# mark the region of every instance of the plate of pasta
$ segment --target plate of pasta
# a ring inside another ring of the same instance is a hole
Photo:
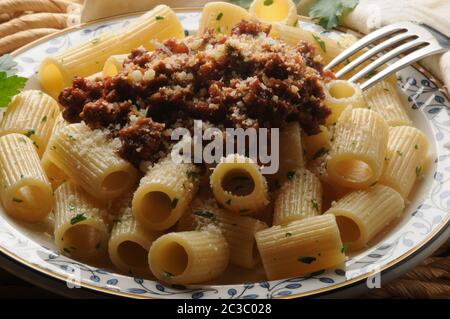
[[[357,83],[335,78],[333,70],[325,70],[323,66],[356,40],[353,32],[325,31],[311,22],[300,19],[291,8],[291,1],[266,2],[255,0],[249,10],[225,2],[213,2],[200,9],[172,9],[162,4],[140,15],[121,16],[74,27],[34,43],[12,54],[17,65],[9,71],[28,79],[25,89],[10,100],[0,116],[0,251],[21,266],[51,277],[107,294],[141,298],[279,298],[326,294],[366,283],[367,278],[401,267],[411,267],[420,255],[447,237],[450,214],[450,101],[429,74],[420,67],[409,67],[363,92]]]

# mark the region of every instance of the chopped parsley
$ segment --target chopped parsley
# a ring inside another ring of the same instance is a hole
[[[27,82],[27,78],[22,77],[14,75],[17,71],[14,67],[18,64],[12,59],[14,58],[10,55],[7,54],[0,57],[0,108],[8,106],[12,98],[21,91]]]
[[[319,212],[319,206],[318,202],[314,199],[311,199],[311,202],[314,209],[318,212]]]
[[[174,198],[171,203],[171,207],[172,209],[176,208],[177,205],[179,200],[178,198]]]
[[[223,13],[221,12],[217,15],[216,20],[219,21],[220,21],[223,16]]]
[[[295,175],[295,171],[291,171],[287,172],[287,178],[290,182],[291,181],[294,179]]]
[[[76,138],[73,136],[69,134],[67,134],[67,138],[71,141],[76,141]]]
[[[414,146],[417,151],[419,148],[418,144],[414,144],[416,145]]]
[[[199,179],[200,175],[198,172],[194,171],[187,171],[186,175],[187,175],[188,178],[192,180],[196,180]]]
[[[382,89],[386,92],[390,92],[390,90],[386,88]]]
[[[173,277],[174,275],[172,273],[165,271],[164,272],[164,277],[169,278]]]
[[[76,208],[75,205],[71,203],[70,205],[69,203],[69,210],[70,212],[74,212]]]
[[[13,202],[20,203],[24,202],[23,201],[23,200],[17,198],[13,198]]]
[[[348,245],[344,243],[342,248],[341,249],[341,253],[344,254],[346,253],[348,249]]]
[[[25,136],[30,137],[36,133],[35,130],[36,129],[27,129],[25,133]]]
[[[312,35],[312,36],[316,42],[317,42],[324,53],[328,52],[327,51],[325,42],[320,38],[320,36],[313,34]]]
[[[417,177],[420,177],[422,172],[422,166],[418,165],[420,166],[418,166],[415,168],[415,172]]]
[[[158,20],[162,20],[165,18],[161,16],[156,16],[155,19]]]
[[[306,264],[310,264],[315,261],[316,261],[316,258],[315,257],[307,256],[302,256],[298,258],[298,261]]]
[[[47,122],[47,116],[44,116],[41,120],[42,124],[43,123]]]
[[[400,156],[404,155],[403,154],[400,150],[397,150],[396,153]]]
[[[83,213],[79,214],[75,215],[77,216],[72,217],[70,221],[71,225],[73,225],[83,221],[87,219],[84,215]]]
[[[315,160],[328,153],[330,151],[327,148],[323,147],[322,147],[314,154],[313,159],[314,160]]]
[[[376,181],[374,182],[368,186],[372,187],[375,186],[378,182],[379,181]]]
[[[269,6],[273,4],[273,0],[265,0],[263,4],[265,5],[263,6]]]
[[[216,219],[216,218],[215,214],[209,211],[196,211],[192,214],[205,218],[212,219],[212,220]]]
[[[18,138],[19,142],[24,143],[26,143],[26,140],[22,137],[20,137]]]
[[[288,232],[285,234],[285,237],[291,237],[292,235],[292,233]]]

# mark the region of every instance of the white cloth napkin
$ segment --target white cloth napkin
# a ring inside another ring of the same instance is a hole
[[[450,0],[444,0],[361,0],[357,6],[343,21],[346,26],[364,33],[368,33],[382,26],[401,21],[410,21],[423,22],[445,34],[450,37]],[[421,63],[445,84],[446,88],[450,93],[450,51],[443,54],[424,59]]]

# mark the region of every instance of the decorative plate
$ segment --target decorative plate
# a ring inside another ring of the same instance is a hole
[[[80,286],[109,294],[133,297],[164,298],[203,298],[242,299],[297,297],[309,295],[348,294],[348,289],[364,285],[369,277],[379,273],[395,275],[405,270],[430,254],[437,244],[443,242],[449,236],[450,206],[450,102],[435,83],[429,77],[425,71],[419,68],[409,67],[398,74],[398,87],[408,106],[408,111],[416,126],[425,132],[429,138],[434,159],[428,173],[418,186],[400,222],[390,229],[370,248],[350,257],[343,268],[324,270],[305,276],[273,281],[223,285],[168,286],[154,281],[126,276],[75,261],[58,253],[53,244],[50,236],[44,233],[46,225],[27,225],[11,220],[0,206],[0,251],[14,261],[14,269],[31,270],[42,282],[50,276],[69,283],[69,287],[77,284],[77,278]],[[116,30],[127,26],[136,16],[124,16],[72,28],[38,41],[14,53],[18,66],[20,76],[31,77],[28,88],[38,88],[36,75],[39,64],[47,55],[51,55],[88,40],[107,30]],[[189,31],[197,29],[200,13],[196,11],[178,11],[179,17],[185,29]],[[319,28],[313,24],[302,23],[301,26],[307,28]],[[330,36],[336,36],[337,32],[332,32]]]

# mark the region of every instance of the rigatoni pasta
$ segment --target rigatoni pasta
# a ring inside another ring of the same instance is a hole
[[[327,123],[328,125],[336,123],[338,119],[341,114],[346,108],[350,106],[354,108],[363,107],[365,104],[362,91],[358,85],[344,80],[334,80],[325,84],[325,105],[330,108],[332,113],[327,119]]]
[[[402,196],[396,191],[390,187],[379,184],[365,190],[361,190],[353,192],[345,196],[334,204],[325,214],[333,214],[336,218],[337,223],[339,227],[342,240],[347,246],[350,251],[356,251],[362,248],[377,234],[394,220],[401,215],[405,206]]]
[[[366,188],[378,181],[383,169],[385,159],[385,155],[388,139],[389,127],[383,118],[377,112],[361,108],[356,109],[346,109],[340,117],[337,123],[334,139],[327,163],[327,170],[330,181],[335,185],[351,188]]]
[[[223,158],[213,171],[210,177],[210,182],[211,188],[216,199],[220,204],[230,210],[240,214],[252,214],[256,213],[268,205],[268,190],[267,183],[257,164],[251,159],[238,154],[231,154]]]
[[[390,126],[396,126],[411,125],[411,121],[402,104],[400,97],[397,92],[397,87],[391,80],[385,80],[376,84],[363,93],[366,104],[366,106],[382,115],[383,117]]]
[[[46,174],[52,185],[53,189],[55,189],[65,181],[68,180],[68,176],[56,165],[51,161],[49,154],[51,151],[52,146],[52,142],[57,136],[62,128],[68,124],[64,119],[60,112],[57,118],[56,118],[48,144],[41,159],[41,164]]]
[[[118,156],[114,149],[112,142],[107,142],[106,133],[100,130],[92,131],[84,123],[77,123],[68,125],[62,128],[52,142],[48,154],[50,161],[60,168],[69,177],[93,196],[100,199],[109,200],[124,194],[136,183],[137,175],[136,169],[128,162]]]
[[[291,172],[287,181],[282,186],[278,193],[277,197],[274,204],[273,225],[285,225],[293,221],[307,218],[322,214],[322,188],[320,180],[312,173],[306,169],[301,169],[296,171]]]
[[[36,222],[44,220],[51,211],[53,204],[53,194],[51,185],[40,165],[39,158],[32,141],[28,138],[22,135],[13,133],[0,137],[0,182],[1,190],[0,194],[2,203],[7,213],[13,217],[28,222]]]
[[[385,160],[385,166],[382,174],[380,178],[380,182],[391,187],[400,193],[406,199],[410,193],[415,181],[423,176],[425,167],[424,163],[428,152],[428,141],[424,133],[416,128],[408,126],[399,126],[395,127],[391,127],[389,131],[389,138]]]
[[[160,162],[149,168],[146,174],[141,180],[138,188],[134,195],[132,203],[132,210],[135,217],[143,226],[150,230],[164,230],[169,228],[174,225],[185,212],[189,204],[194,197],[197,191],[199,183],[198,177],[199,173],[195,165],[187,163],[177,163],[169,156]]]
[[[220,232],[212,226],[209,230],[194,231],[171,233],[162,236],[155,241],[151,246],[148,258],[150,267],[154,275],[160,280],[168,283],[177,284],[189,284],[198,283],[210,280],[221,274],[227,267],[229,260],[229,248],[227,242]]]
[[[294,122],[290,123],[287,123],[285,127],[280,130],[280,134],[279,139],[280,139],[279,148],[279,167],[278,171],[275,175],[275,179],[280,183],[284,182],[287,178],[288,173],[304,167],[305,163],[304,154],[304,149],[302,143],[302,139],[301,130],[298,123]]]
[[[56,119],[60,112],[58,104],[55,100],[43,92],[36,90],[27,90],[15,96],[9,105],[0,123],[0,136],[12,133],[18,133],[23,134],[30,138],[33,142],[40,157],[46,148],[49,139]]]
[[[155,231],[149,231],[144,229],[136,220],[133,215],[130,207],[126,207],[119,217],[114,221],[114,225],[112,229],[108,247],[109,256],[113,264],[124,273],[133,275],[144,276],[149,276],[151,274],[148,262],[148,252],[151,245],[162,233]]]
[[[101,207],[94,199],[90,198],[88,194],[71,182],[67,182],[59,186],[55,193],[55,205],[54,209],[55,219],[55,228],[54,232],[55,242],[59,249],[71,257],[77,258],[88,261],[100,260],[106,257],[107,251],[109,235],[108,227],[103,219],[106,212]]]
[[[331,215],[325,215],[323,216],[317,216],[298,221],[291,222],[287,225],[272,226],[271,228],[257,232],[255,236],[266,274],[269,280],[275,280],[299,275],[319,270],[334,267],[343,264],[345,260],[345,256],[344,251],[335,217]]]

